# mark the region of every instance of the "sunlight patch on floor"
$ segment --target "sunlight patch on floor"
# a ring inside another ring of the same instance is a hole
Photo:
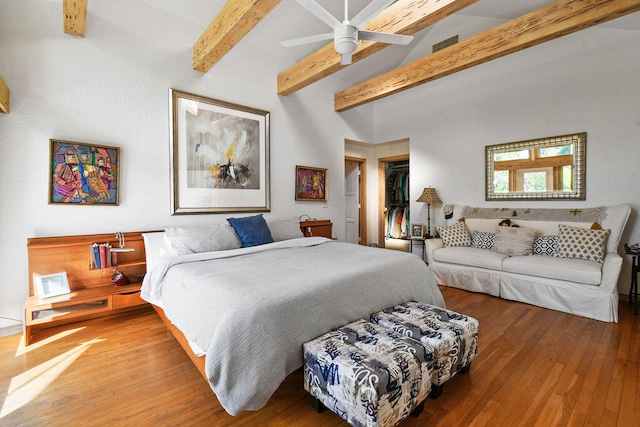
[[[92,345],[106,340],[97,338],[80,345],[23,373],[18,375],[13,378],[9,387],[7,393],[4,403],[0,411],[0,419],[11,413],[32,401],[43,391],[60,375],[80,356]]]
[[[31,344],[25,347],[24,340],[21,340],[16,352],[16,356],[20,356],[32,351],[36,350],[50,343],[82,330],[86,328],[84,326],[78,328],[66,330],[59,333],[50,337],[46,338]]]

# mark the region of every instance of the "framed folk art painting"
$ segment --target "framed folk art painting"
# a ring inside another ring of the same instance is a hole
[[[296,168],[296,180],[295,201],[321,201],[325,202],[328,200],[327,189],[327,178],[328,170],[324,168],[318,168],[298,165]]]
[[[85,205],[118,205],[119,166],[120,158],[119,148],[108,146],[54,139],[50,140],[49,204]]]
[[[170,93],[172,114],[171,127],[172,214],[222,213],[227,212],[264,212],[270,210],[269,153],[269,112],[172,89]]]

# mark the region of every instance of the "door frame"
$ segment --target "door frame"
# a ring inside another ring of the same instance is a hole
[[[366,190],[366,159],[348,156],[344,156],[345,163],[349,161],[357,163],[360,171],[358,183],[358,196],[360,207],[358,214],[360,245],[368,245],[367,227]],[[345,166],[345,172],[346,170],[346,164]]]

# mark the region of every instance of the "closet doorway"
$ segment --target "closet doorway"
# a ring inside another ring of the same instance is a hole
[[[379,220],[378,227],[379,247],[409,251],[408,221],[403,222],[401,218],[409,218],[409,154],[378,158],[378,203],[379,209],[378,216]],[[390,226],[390,219],[395,219],[397,225],[393,230]]]
[[[345,156],[345,238],[346,242],[357,244],[367,245],[366,222],[366,159]]]

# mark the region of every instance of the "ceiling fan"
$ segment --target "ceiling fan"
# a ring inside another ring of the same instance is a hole
[[[335,50],[340,54],[342,66],[351,64],[352,54],[356,51],[358,40],[367,40],[395,44],[405,45],[412,41],[412,36],[363,30],[359,29],[367,23],[396,0],[373,0],[351,20],[348,19],[348,0],[344,0],[344,19],[342,23],[314,0],[295,0],[301,5],[332,28],[334,32],[299,38],[281,42],[282,46],[289,47],[326,40],[333,39]]]

